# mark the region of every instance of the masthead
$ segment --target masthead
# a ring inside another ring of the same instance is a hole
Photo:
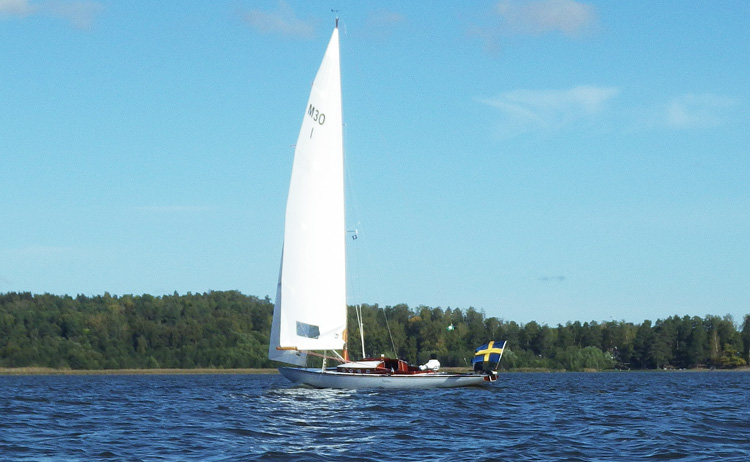
[[[338,13],[340,10],[338,9],[331,9],[331,13],[332,12],[336,13],[335,22],[335,28],[338,28],[338,24],[339,20]]]

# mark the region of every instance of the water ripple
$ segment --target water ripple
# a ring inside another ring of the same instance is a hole
[[[497,386],[486,388],[431,390],[320,390],[291,386],[278,375],[152,376],[64,376],[0,377],[0,454],[8,460],[26,461],[51,460],[86,461],[92,460],[311,461],[382,461],[525,460],[616,461],[625,460],[750,461],[750,411],[744,402],[750,391],[750,373],[673,373],[553,374],[506,374]]]

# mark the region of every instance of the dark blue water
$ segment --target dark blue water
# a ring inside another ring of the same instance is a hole
[[[683,460],[688,461],[750,461],[750,373],[668,373],[610,373],[504,374],[495,387],[464,389],[391,391],[342,391],[293,388],[279,375],[90,376],[0,376],[0,461],[87,461],[93,460],[152,461],[276,461],[397,461],[497,461],[565,460],[593,461]]]

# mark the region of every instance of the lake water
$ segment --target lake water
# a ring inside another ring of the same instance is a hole
[[[103,460],[132,461],[336,461],[535,461],[539,460],[600,461],[678,460],[691,461],[750,461],[750,372],[665,372],[661,373],[505,373],[494,386],[466,389],[387,391],[378,390],[338,391],[293,387],[279,375],[48,376],[0,376],[0,461],[80,461]]]

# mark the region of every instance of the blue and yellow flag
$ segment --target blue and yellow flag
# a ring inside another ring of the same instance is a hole
[[[479,370],[492,371],[496,370],[501,359],[506,342],[504,341],[491,341],[475,349],[475,355],[472,361],[474,370]]]

